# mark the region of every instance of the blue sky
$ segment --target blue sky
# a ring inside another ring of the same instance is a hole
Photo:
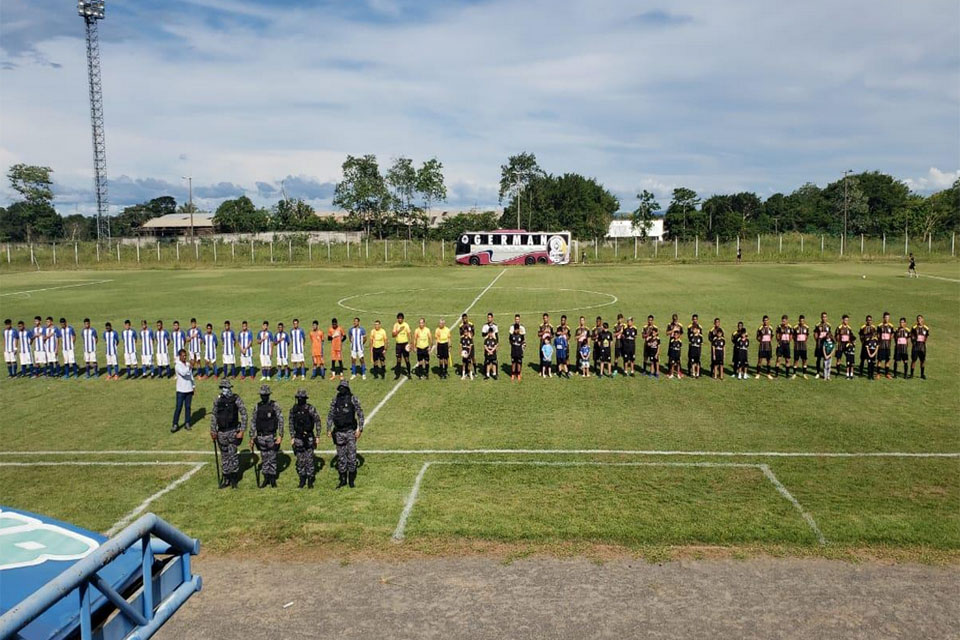
[[[244,192],[263,205],[278,200],[281,179],[288,197],[303,197],[326,209],[345,154],[376,153],[383,166],[402,154],[419,162],[436,155],[444,164],[452,208],[495,204],[500,164],[511,154],[531,150],[549,172],[574,171],[597,178],[621,198],[622,209],[633,208],[636,191],[650,188],[664,203],[675,186],[689,186],[703,195],[734,191],[789,192],[808,180],[824,185],[848,169],[892,172],[923,194],[949,185],[960,173],[960,4],[954,0],[773,3],[764,1],[700,0],[667,3],[620,0],[355,0],[333,1],[172,0],[164,2],[107,0],[107,18],[100,26],[111,204],[121,206],[168,193],[186,197],[185,175],[193,175],[194,196],[206,208]],[[53,167],[60,211],[91,211],[91,155],[82,21],[68,0],[4,0],[0,21],[0,165],[25,162]],[[0,203],[12,199],[4,184]]]

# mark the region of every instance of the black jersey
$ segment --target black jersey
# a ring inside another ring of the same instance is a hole
[[[682,345],[682,341],[678,338],[674,338],[676,337],[670,339],[668,347],[668,355],[670,360],[675,361],[679,361],[681,356]]]
[[[687,335],[688,339],[692,337],[694,333],[694,328],[700,328],[700,333],[702,336],[702,327],[697,323],[691,323],[687,328]]]
[[[776,335],[778,342],[790,344],[793,336],[793,328],[787,324],[786,326],[781,324],[777,326],[776,331]]]
[[[870,336],[865,340],[864,345],[867,351],[868,357],[871,352],[874,354],[873,357],[876,357],[879,346],[879,341],[876,336]]]
[[[796,349],[801,351],[806,350],[806,347],[810,332],[808,326],[798,324],[793,330],[793,337],[796,347]]]
[[[470,358],[473,354],[474,343],[472,335],[466,336],[465,334],[460,340],[461,355],[465,358]]]
[[[889,350],[892,341],[894,336],[895,326],[889,323],[882,323],[878,328],[878,332],[880,347]]]
[[[689,343],[689,349],[692,353],[695,349],[699,353],[702,347],[703,343],[703,336],[700,334],[694,334],[689,337],[688,341]]]
[[[719,337],[724,337],[724,332],[722,327],[713,327],[708,334],[708,340],[711,344]]]
[[[772,327],[768,326],[761,326],[757,329],[756,338],[759,344],[759,350],[762,352],[771,350],[771,345],[774,335],[774,331]]]
[[[623,339],[626,346],[631,346],[635,344],[637,337],[638,333],[638,329],[636,327],[626,326],[623,330]]]
[[[930,333],[929,327],[925,325],[921,326],[915,324],[910,331],[911,340],[913,344],[913,349],[917,351],[925,350],[926,343],[929,337]]]
[[[498,346],[498,342],[496,338],[492,334],[488,334],[488,337],[484,339],[483,344],[486,352],[490,351],[490,350],[494,351],[494,356],[496,350]]]
[[[749,338],[745,333],[739,335],[734,342],[734,347],[740,354],[743,361],[746,361],[749,347],[750,343]]]
[[[609,350],[612,346],[613,342],[613,334],[608,330],[601,330],[598,335],[597,340],[598,345],[601,349],[605,350]]]
[[[654,335],[647,339],[646,346],[649,352],[650,356],[654,356],[659,348],[660,344],[660,338]]]

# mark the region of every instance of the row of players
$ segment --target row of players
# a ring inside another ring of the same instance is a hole
[[[366,349],[371,350],[373,376],[386,376],[386,350],[391,337],[395,345],[396,377],[411,376],[411,352],[415,352],[418,378],[429,377],[430,353],[437,353],[440,377],[448,377],[452,329],[441,318],[435,331],[427,328],[423,317],[412,330],[401,312],[389,335],[377,319],[369,335],[357,317],[346,330],[333,318],[329,329],[321,330],[316,319],[307,333],[295,318],[289,332],[281,321],[273,333],[267,320],[255,335],[244,320],[238,332],[226,320],[218,336],[209,322],[202,331],[194,318],[185,332],[176,320],[169,331],[159,319],[153,329],[144,319],[138,332],[127,319],[119,332],[106,322],[102,335],[85,318],[79,335],[87,377],[98,375],[97,343],[104,342],[108,378],[117,379],[122,371],[119,362],[121,352],[127,377],[172,377],[170,353],[185,349],[198,377],[226,376],[239,377],[254,376],[253,353],[257,347],[262,381],[271,379],[276,354],[276,378],[306,378],[306,346],[309,340],[313,378],[325,378],[324,343],[330,344],[331,378],[344,376],[343,355],[345,343],[349,345],[352,377],[366,377]],[[846,378],[853,378],[858,338],[860,346],[860,375],[877,376],[896,377],[900,361],[906,377],[908,359],[912,376],[917,362],[925,379],[926,344],[931,333],[921,314],[910,328],[903,317],[894,325],[886,311],[879,325],[869,315],[856,333],[847,314],[834,330],[823,312],[818,325],[810,328],[802,314],[793,326],[785,314],[775,328],[765,315],[755,334],[758,346],[755,374],[758,379],[764,366],[768,379],[780,374],[807,377],[808,339],[813,338],[816,362],[815,375],[829,379],[835,355],[839,374],[842,360]],[[591,329],[582,315],[576,328],[569,327],[565,314],[555,328],[546,312],[536,334],[541,376],[570,376],[571,341],[577,370],[581,376],[635,375],[638,338],[643,346],[641,372],[658,378],[663,340],[651,314],[641,328],[619,313],[613,328],[599,316]],[[7,319],[4,330],[4,354],[9,376],[78,376],[80,371],[76,356],[77,332],[61,317],[57,327],[49,316],[44,324],[38,315],[31,329]],[[687,342],[687,376],[700,378],[703,343],[708,342],[711,377],[723,379],[727,338],[718,317],[705,335],[696,313],[685,330],[675,313],[665,332],[669,377],[683,377],[681,358],[685,332]],[[484,378],[497,378],[500,331],[491,312],[481,330]],[[461,378],[473,378],[477,368],[474,343],[476,328],[465,313],[459,321]],[[511,365],[511,379],[520,380],[527,343],[526,330],[517,314],[507,332]],[[747,379],[750,338],[741,321],[730,337],[733,369],[738,379]]]

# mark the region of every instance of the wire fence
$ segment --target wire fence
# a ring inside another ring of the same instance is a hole
[[[271,266],[439,266],[455,264],[455,244],[448,241],[399,239],[319,242],[295,238],[227,242],[209,238],[198,238],[193,241],[151,240],[121,240],[99,245],[95,242],[25,243],[0,243],[0,271],[18,271],[42,269],[112,269]],[[801,262],[901,260],[910,253],[929,259],[947,260],[956,258],[956,233],[944,236],[913,239],[905,235],[880,237],[848,236],[845,243],[841,236],[801,234],[764,235],[727,241],[695,238],[689,241],[655,241],[636,238],[596,239],[573,241],[571,262],[588,264],[734,262],[739,258],[744,262]]]

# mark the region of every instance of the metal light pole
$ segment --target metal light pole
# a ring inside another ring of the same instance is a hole
[[[517,229],[521,229],[521,209],[522,193],[524,185],[523,182],[523,178],[525,178],[525,172],[518,171],[514,171],[513,175],[515,179],[514,183],[514,187],[517,193]]]
[[[188,180],[188,206],[190,217],[190,235],[192,241],[194,238],[194,210],[192,202],[192,176],[183,176],[182,179]]]
[[[844,170],[844,216],[843,231],[842,244],[844,251],[846,248],[847,227],[848,221],[848,199],[847,178],[849,174],[854,172],[851,170]]]
[[[98,21],[105,18],[105,0],[78,0],[77,6],[78,12],[85,22],[89,93],[93,145],[95,194],[97,202],[97,234],[98,246],[103,241],[109,241],[110,232],[108,212],[106,161],[99,46],[98,29]]]

